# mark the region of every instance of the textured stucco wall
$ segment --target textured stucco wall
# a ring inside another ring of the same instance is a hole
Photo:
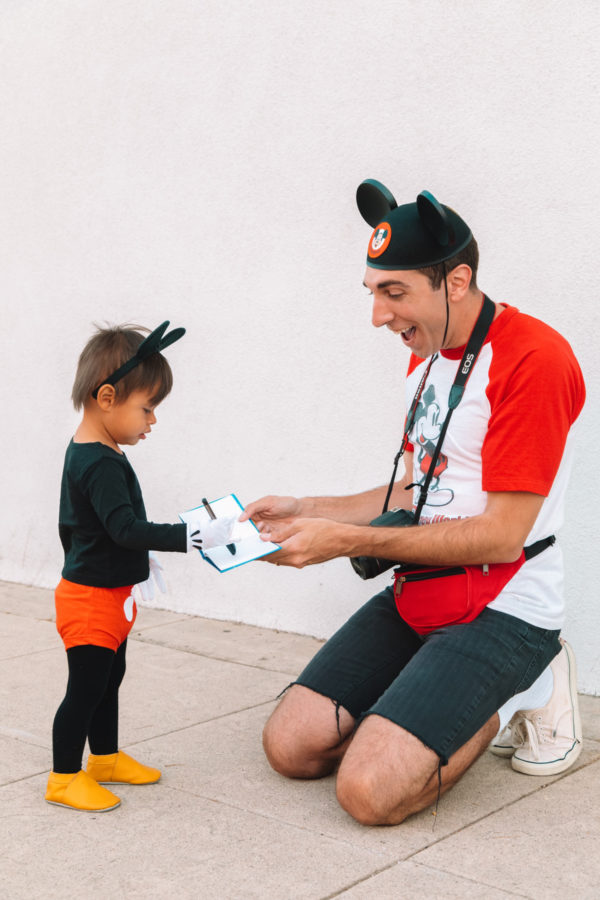
[[[94,321],[134,321],[153,326],[165,318],[188,327],[188,337],[169,353],[177,380],[151,439],[129,453],[143,486],[149,514],[157,521],[175,519],[177,511],[233,489],[246,501],[265,493],[347,493],[386,481],[401,432],[404,350],[393,336],[370,328],[368,299],[361,283],[368,230],[355,211],[354,190],[364,176],[387,182],[402,203],[426,187],[461,212],[474,229],[482,252],[480,283],[489,294],[544,318],[568,337],[582,362],[589,389],[562,542],[567,566],[568,623],[565,632],[577,649],[582,689],[600,693],[599,614],[595,566],[597,483],[593,465],[598,438],[598,376],[593,353],[599,318],[596,293],[598,80],[599,10],[595,0],[569,5],[548,0],[443,2],[400,0],[289,3],[173,0],[6,1],[0,12],[0,277],[2,284],[2,513],[0,529],[0,578],[52,586],[62,563],[55,523],[63,450],[77,420],[68,403],[75,361]],[[173,555],[164,558],[171,593],[163,602],[178,610],[326,636],[372,592],[341,561],[297,572],[256,564],[221,577],[195,559]]]

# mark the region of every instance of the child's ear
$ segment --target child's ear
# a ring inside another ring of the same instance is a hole
[[[109,384],[105,384],[100,387],[96,400],[99,406],[102,411],[106,412],[113,408],[116,404],[116,392],[114,386]]]

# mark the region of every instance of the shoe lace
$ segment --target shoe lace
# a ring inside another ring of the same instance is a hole
[[[552,741],[553,730],[549,725],[545,724],[541,715],[536,715],[533,717],[524,716],[520,721],[524,727],[525,733],[525,738],[524,743],[528,744],[530,748],[532,756],[536,759],[540,759],[540,745]]]
[[[527,738],[526,728],[523,723],[523,719],[520,715],[518,718],[516,717],[509,723],[508,728],[509,729],[511,742],[513,747],[517,748],[523,745]]]

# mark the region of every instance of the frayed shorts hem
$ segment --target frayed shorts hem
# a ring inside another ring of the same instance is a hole
[[[472,622],[441,628],[424,636],[417,635],[398,615],[391,588],[387,588],[358,610],[321,649],[295,682],[333,700],[339,727],[339,706],[345,707],[358,724],[368,715],[377,714],[411,733],[436,754],[444,766],[453,754],[481,729],[508,699],[531,685],[560,650],[559,631],[539,628],[513,616],[487,608]]]

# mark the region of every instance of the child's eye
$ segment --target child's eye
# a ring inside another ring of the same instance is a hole
[[[148,408],[144,408],[144,410],[145,414],[150,415],[152,411],[152,410]]]

